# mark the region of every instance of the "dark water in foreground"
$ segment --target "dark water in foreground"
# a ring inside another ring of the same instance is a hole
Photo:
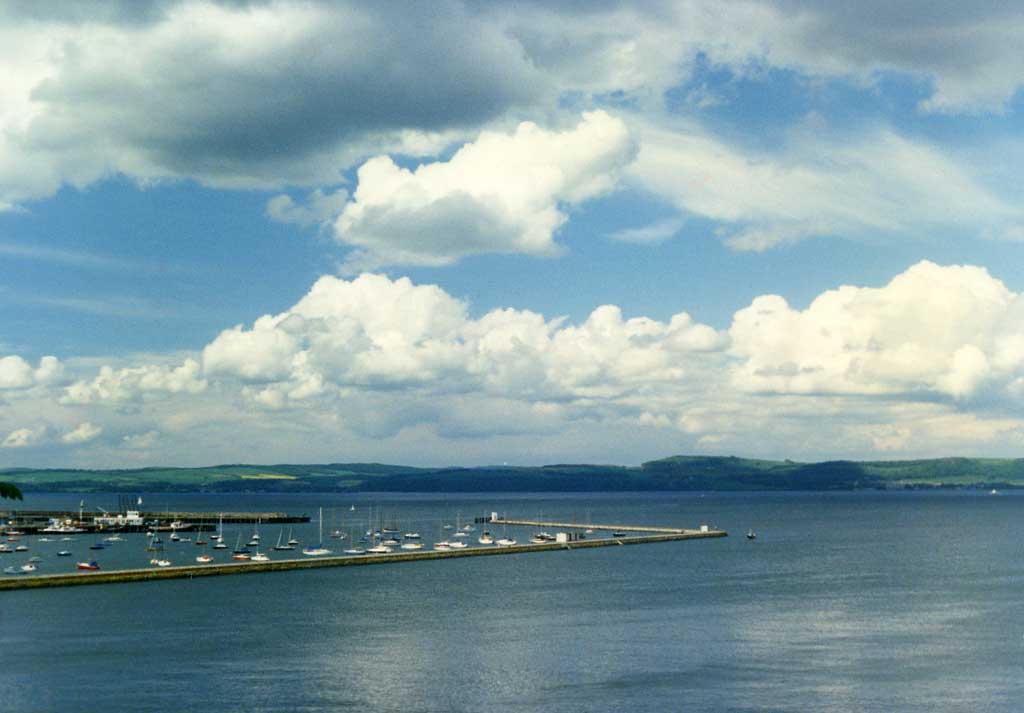
[[[1024,566],[1020,520],[1022,496],[944,493],[856,494],[696,494],[484,496],[159,496],[146,507],[312,511],[323,505],[328,528],[355,503],[363,517],[369,504],[383,506],[419,529],[438,528],[441,518],[507,511],[510,516],[560,518],[590,514],[594,520],[693,525],[705,520],[732,532],[728,539],[204,579],[0,593],[0,711],[678,711],[1017,711],[1024,705]],[[25,508],[77,506],[78,496],[32,496]],[[760,534],[753,543],[742,536],[750,526]],[[276,540],[277,528],[268,528],[263,541]],[[312,538],[315,523],[300,535]]]

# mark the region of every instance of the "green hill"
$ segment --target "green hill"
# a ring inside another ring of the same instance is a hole
[[[711,456],[674,456],[633,467],[581,464],[562,464],[533,467],[488,466],[461,468],[422,468],[374,463],[339,463],[312,465],[281,464],[271,465],[230,464],[198,468],[150,468],[119,470],[33,469],[0,469],[0,480],[13,483],[26,492],[106,491],[111,492],[205,491],[210,492],[289,492],[368,491],[419,492],[630,491],[673,490],[728,491],[759,490],[840,490],[937,487],[1006,488],[1024,487],[1024,459],[951,458],[903,461],[833,461],[806,463]]]

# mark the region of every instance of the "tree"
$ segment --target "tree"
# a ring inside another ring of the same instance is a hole
[[[24,500],[21,491],[14,485],[0,482],[0,497],[10,499]]]

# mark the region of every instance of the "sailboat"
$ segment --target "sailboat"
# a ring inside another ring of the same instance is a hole
[[[279,536],[276,544],[272,549],[279,551],[285,551],[294,550],[295,546],[289,542],[288,544],[282,544],[283,534],[283,526],[279,532]]]
[[[502,538],[498,539],[495,544],[500,547],[508,547],[513,546],[517,544],[517,542],[514,538],[510,538],[507,533],[507,527],[503,534]]]
[[[329,536],[332,539],[345,539],[346,535],[337,525],[337,513],[336,509],[332,511],[332,522],[334,526]]]
[[[241,533],[239,533],[236,541],[236,545],[232,555],[233,559],[241,561],[245,561],[250,559],[249,548],[241,546]]]
[[[260,542],[260,537],[258,529],[259,523],[259,519],[257,519],[253,534],[246,546],[253,547],[258,547]]]
[[[217,530],[214,534],[210,535],[210,539],[214,541],[223,541],[223,514],[221,513],[219,517]]]
[[[309,556],[321,556],[331,554],[331,550],[324,548],[322,541],[322,533],[323,529],[322,516],[322,506],[319,510],[318,525],[319,529],[318,538],[318,544],[315,546],[303,548],[303,554]]]
[[[343,551],[345,555],[362,555],[366,554],[365,550],[357,547],[353,545],[353,546]],[[355,536],[355,532],[354,527],[350,534],[350,540],[354,542]]]

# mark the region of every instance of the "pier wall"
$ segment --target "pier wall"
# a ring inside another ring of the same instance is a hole
[[[687,530],[673,533],[575,541],[571,543],[524,544],[507,547],[472,547],[464,550],[399,552],[381,555],[353,555],[280,560],[265,562],[238,562],[161,568],[69,573],[65,574],[9,577],[0,580],[0,591],[9,590],[176,579],[333,567],[381,564],[480,556],[490,556],[580,549],[585,548],[645,544],[682,540],[724,537],[728,534],[720,530]]]

